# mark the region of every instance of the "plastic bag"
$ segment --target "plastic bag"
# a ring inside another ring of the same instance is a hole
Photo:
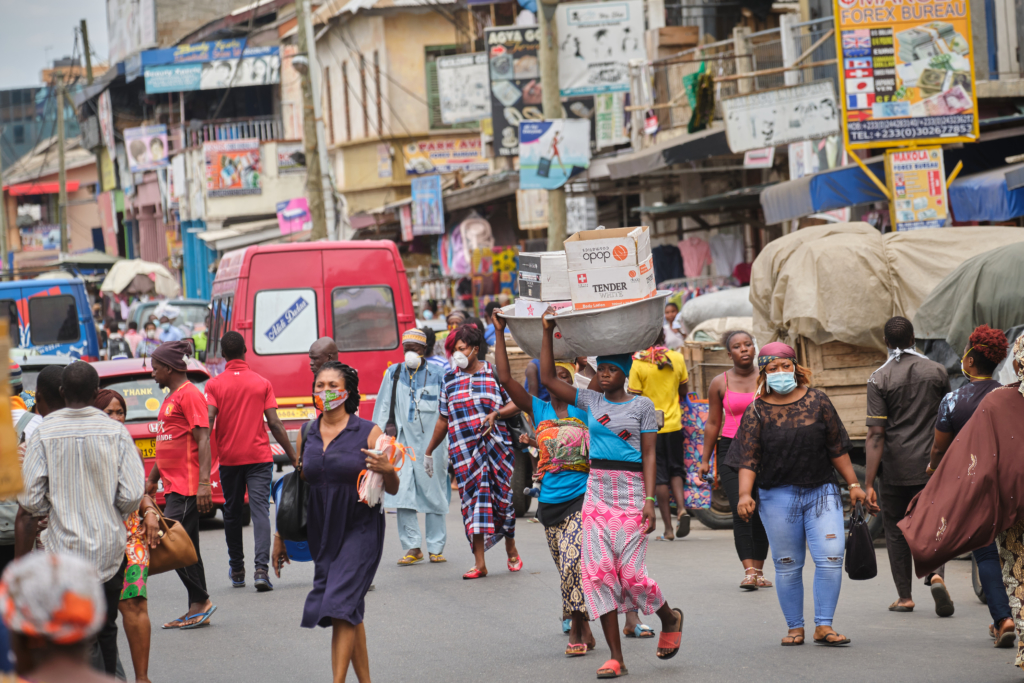
[[[357,489],[360,501],[371,507],[379,506],[384,494],[384,482],[382,473],[363,469],[357,480]],[[401,469],[404,464],[406,455],[415,460],[413,450],[395,441],[394,437],[382,434],[375,443],[375,450],[383,452],[397,471]]]

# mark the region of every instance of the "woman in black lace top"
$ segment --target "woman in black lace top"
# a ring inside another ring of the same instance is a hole
[[[850,640],[834,631],[832,622],[840,590],[845,546],[843,509],[835,474],[836,470],[848,484],[852,504],[866,499],[854,472],[848,453],[850,446],[849,437],[833,405],[823,392],[809,387],[810,372],[796,363],[794,350],[778,341],[762,348],[758,358],[760,373],[756,398],[746,410],[725,461],[729,465],[739,470],[739,500],[736,512],[744,519],[759,513],[768,536],[775,568],[778,597],[790,631],[781,644],[787,647],[804,643],[802,571],[807,547],[814,561],[815,643],[832,646],[849,644]],[[760,510],[752,497],[755,480],[758,486]]]

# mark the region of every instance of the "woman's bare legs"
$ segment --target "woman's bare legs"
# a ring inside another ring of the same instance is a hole
[[[149,683],[148,670],[150,654],[151,632],[151,624],[148,613],[148,600],[142,596],[120,601],[118,607],[121,614],[126,637],[128,641],[135,675],[136,683]]]
[[[365,628],[362,623],[355,625],[343,620],[333,619],[332,646],[332,666],[334,683],[345,683],[350,663],[356,674],[358,683],[370,683],[369,663],[365,632]]]

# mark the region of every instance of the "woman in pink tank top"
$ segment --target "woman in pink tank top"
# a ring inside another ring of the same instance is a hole
[[[700,475],[704,476],[710,471],[712,454],[717,450],[717,468],[720,484],[726,491],[733,513],[733,530],[736,549],[745,571],[740,587],[746,590],[772,587],[772,583],[763,576],[763,568],[769,549],[767,535],[759,515],[755,514],[745,523],[736,512],[739,496],[739,479],[737,470],[723,463],[724,458],[738,429],[744,412],[754,399],[758,374],[754,341],[748,332],[738,330],[725,333],[721,343],[727,349],[734,366],[714,379],[709,388],[709,414],[705,427]]]

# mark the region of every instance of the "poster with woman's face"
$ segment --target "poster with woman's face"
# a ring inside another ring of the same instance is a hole
[[[167,131],[166,125],[156,125],[125,129],[123,133],[129,170],[134,173],[163,168],[169,166]]]

